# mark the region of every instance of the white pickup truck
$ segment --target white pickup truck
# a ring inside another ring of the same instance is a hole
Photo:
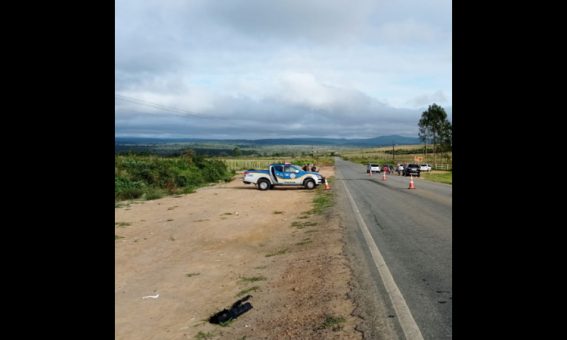
[[[307,189],[313,189],[317,186],[325,183],[325,178],[317,172],[309,171],[304,171],[300,166],[287,163],[285,164],[271,164],[267,170],[248,170],[244,172],[243,183],[248,184],[255,184],[259,190],[265,190],[274,188],[276,186],[301,186]]]

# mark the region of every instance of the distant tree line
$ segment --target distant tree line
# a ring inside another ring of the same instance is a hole
[[[115,145],[115,154],[126,155],[155,155],[165,157],[177,157],[182,155],[188,148],[165,148],[161,145],[154,146],[142,145]],[[191,148],[197,154],[204,156],[214,157],[217,156],[225,157],[234,156],[235,154],[234,150],[222,148]],[[240,156],[257,156],[259,153],[255,150],[240,150],[236,153]]]
[[[401,155],[414,154],[422,154],[424,153],[424,149],[422,148],[416,148],[414,149],[399,149],[394,151],[390,150],[385,150],[384,153],[389,154]],[[428,148],[428,150],[433,150],[429,148]]]

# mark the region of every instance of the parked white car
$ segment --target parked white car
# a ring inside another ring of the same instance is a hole
[[[367,173],[374,172],[380,173],[380,166],[378,164],[374,164],[370,163],[372,164],[368,164],[367,169]]]
[[[429,172],[433,169],[432,168],[429,164],[421,164],[420,167],[420,171],[425,171]]]

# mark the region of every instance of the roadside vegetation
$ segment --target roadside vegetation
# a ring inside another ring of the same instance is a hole
[[[452,185],[452,171],[434,171],[430,173],[422,172],[420,176],[424,179],[431,181],[443,183]]]
[[[315,329],[318,330],[327,329],[331,329],[334,331],[339,331],[343,329],[343,325],[341,324],[345,323],[346,319],[344,317],[340,316],[327,315],[325,318],[323,322],[320,326]]]
[[[316,190],[316,194],[313,200],[313,208],[310,212],[314,214],[319,215],[323,214],[329,207],[333,206],[334,202],[333,191],[324,189],[324,185],[320,185]],[[331,186],[334,185],[334,178],[330,176],[327,180]],[[308,223],[310,222],[305,222]]]
[[[148,200],[155,199],[168,195],[194,192],[196,188],[221,181],[231,181],[235,171],[230,171],[222,161],[202,157],[191,153],[176,157],[169,157],[134,155],[115,155],[115,201],[134,199],[144,199]]]

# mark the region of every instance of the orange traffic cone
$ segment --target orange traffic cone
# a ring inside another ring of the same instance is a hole
[[[385,181],[387,180],[386,176],[386,172],[384,170],[382,180]]]
[[[331,188],[327,180],[325,182],[325,190],[330,190]]]
[[[410,181],[408,190],[409,189],[416,189],[414,183],[412,175],[410,173]]]

